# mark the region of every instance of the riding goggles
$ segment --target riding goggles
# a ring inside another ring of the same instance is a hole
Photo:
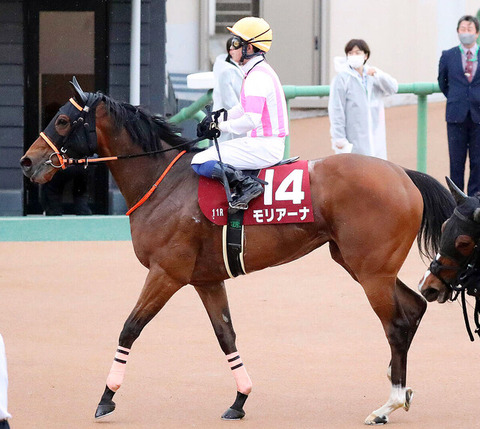
[[[247,43],[242,39],[240,37],[234,36],[231,41],[231,45],[230,49],[232,49],[236,50],[240,48]]]

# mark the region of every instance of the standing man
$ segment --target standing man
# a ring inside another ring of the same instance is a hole
[[[223,170],[231,187],[234,189],[233,199],[230,203],[230,208],[246,210],[250,201],[263,193],[263,187],[259,182],[244,174],[241,170],[252,170],[270,167],[283,159],[285,143],[285,138],[288,134],[288,117],[285,96],[277,74],[265,60],[265,53],[269,51],[272,43],[272,31],[267,21],[257,17],[245,17],[227,29],[233,34],[231,55],[233,60],[241,66],[245,76],[241,90],[240,103],[228,111],[227,118],[219,123],[219,131],[240,135],[246,133],[246,136],[222,142],[220,146],[220,152],[224,167],[220,165],[216,148],[212,146],[206,150],[195,155],[191,161],[192,167],[197,174],[223,181]],[[202,127],[209,126],[203,121],[198,129],[202,135]],[[222,114],[219,119],[224,119]]]
[[[478,66],[478,52],[479,48],[476,42],[479,35],[479,20],[469,14],[460,18],[457,25],[457,33],[460,41],[460,45],[442,52],[439,64],[438,82],[441,90],[447,98],[446,114],[450,167],[450,176],[453,181],[460,189],[464,190],[464,178],[466,158],[468,152],[470,163],[470,176],[468,182],[467,192],[470,197],[480,191],[480,76],[477,72]]]

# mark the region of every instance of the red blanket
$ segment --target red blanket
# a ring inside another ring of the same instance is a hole
[[[259,178],[268,182],[262,195],[249,203],[249,207],[244,216],[244,225],[259,225],[289,223],[300,223],[313,222],[314,218],[311,201],[310,186],[307,161],[298,161],[293,163],[260,170]],[[198,197],[199,204],[203,213],[209,220],[218,225],[225,225],[227,221],[227,213],[228,205],[223,185],[218,181],[200,176],[199,180]]]

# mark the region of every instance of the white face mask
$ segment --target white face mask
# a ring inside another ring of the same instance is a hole
[[[365,55],[361,54],[362,55],[348,55],[347,58],[347,64],[353,68],[355,68],[355,69],[359,68],[364,64],[365,60]]]
[[[469,45],[475,42],[476,38],[476,34],[466,33],[458,33],[458,36],[461,43],[465,45]]]

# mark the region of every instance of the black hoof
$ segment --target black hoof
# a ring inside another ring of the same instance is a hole
[[[110,403],[104,404],[99,404],[96,411],[95,415],[95,419],[99,419],[107,416],[111,414],[112,414],[115,409],[115,403],[111,400]]]
[[[377,416],[374,420],[374,424],[378,425],[383,424],[387,424],[388,422],[388,418],[385,416]]]
[[[221,417],[224,420],[238,420],[242,419],[245,415],[243,408],[245,402],[248,397],[249,396],[240,392],[237,392],[236,399],[234,403],[230,408],[225,411]]]
[[[107,416],[112,414],[115,409],[115,403],[112,399],[115,393],[106,386],[106,388],[103,394],[100,402],[97,407],[95,415],[95,419],[99,419]]]
[[[224,412],[222,416],[221,415],[222,420],[238,420],[242,419],[245,415],[245,412],[242,410],[236,410],[234,409],[230,408]]]

